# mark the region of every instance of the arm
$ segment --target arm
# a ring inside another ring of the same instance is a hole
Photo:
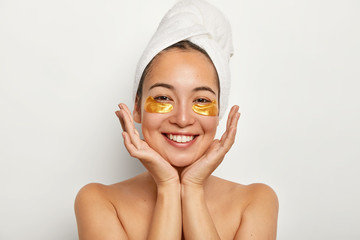
[[[208,210],[204,194],[204,185],[207,179],[222,161],[225,155],[229,151],[235,140],[237,125],[240,115],[238,111],[239,107],[237,106],[233,106],[229,114],[226,130],[220,140],[214,140],[212,144],[204,155],[198,160],[184,170],[182,174],[181,189],[183,221],[184,234],[186,239],[221,239],[217,231],[214,223]]]
[[[278,209],[278,201],[277,197],[275,193],[271,188],[266,185],[262,184],[252,184],[251,187],[251,193],[253,199],[243,213],[241,223],[234,240],[252,239],[257,240],[275,240],[276,238],[277,225]]]
[[[184,234],[186,239],[220,239],[218,233],[211,217],[208,209],[206,203],[204,195],[204,191],[202,187],[182,187],[182,204],[183,212],[182,210],[183,218],[183,222]]]
[[[181,239],[182,230],[181,213],[180,185],[178,173],[173,167],[148,145],[145,141],[141,140],[139,134],[135,128],[131,114],[128,108],[123,104],[119,104],[120,110],[116,112],[116,113],[119,118],[124,131],[122,135],[124,139],[124,144],[131,156],[140,160],[142,164],[146,167],[152,176],[157,186],[157,198],[148,235],[148,239]]]
[[[98,184],[88,184],[81,189],[78,194],[75,201],[75,211],[78,229],[79,239],[82,240],[95,240],[128,239],[128,238],[117,216],[116,210],[113,206],[104,196],[102,189],[102,185]]]
[[[158,187],[157,199],[151,223],[150,230],[148,235],[148,239],[181,239],[182,232],[181,221],[181,209],[180,188],[180,184],[176,184],[173,186],[166,186]]]

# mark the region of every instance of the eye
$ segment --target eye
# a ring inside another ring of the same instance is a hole
[[[160,102],[164,102],[171,101],[171,99],[169,97],[165,96],[157,96],[153,98],[155,99],[155,100]]]
[[[208,99],[204,98],[199,98],[197,99],[193,102],[198,103],[204,104],[212,102]]]

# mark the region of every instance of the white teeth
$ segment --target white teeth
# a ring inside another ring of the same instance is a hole
[[[194,139],[194,136],[177,135],[169,134],[167,135],[167,136],[169,139],[179,143],[185,143],[190,141]]]

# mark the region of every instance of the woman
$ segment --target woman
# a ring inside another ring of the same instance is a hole
[[[211,175],[234,143],[239,115],[237,106],[232,107],[228,116],[226,130],[219,141],[214,139],[220,116],[224,110],[223,105],[226,101],[225,78],[223,61],[216,58],[212,51],[199,36],[185,38],[158,51],[151,51],[155,48],[152,43],[158,44],[162,30],[160,26],[140,61],[138,71],[142,74],[135,83],[136,95],[133,116],[125,104],[119,104],[120,111],[115,112],[120,120],[123,130],[124,143],[131,156],[138,158],[148,171],[128,180],[108,186],[97,184],[90,184],[81,189],[76,199],[75,208],[80,239],[275,239],[278,207],[277,197],[271,188],[262,184],[254,184],[247,186],[227,181]],[[174,15],[176,20],[185,9],[193,9],[193,5],[214,11],[213,7],[202,1],[184,1],[174,6],[165,17],[168,22]],[[133,121],[141,123],[144,140],[140,138]]]

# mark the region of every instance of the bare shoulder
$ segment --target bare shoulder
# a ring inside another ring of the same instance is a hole
[[[108,207],[113,208],[116,202],[133,195],[138,196],[133,193],[136,193],[140,190],[146,186],[148,178],[148,174],[141,174],[134,177],[120,182],[109,185],[106,185],[98,183],[91,183],[86,185],[80,189],[76,197],[75,202],[75,207],[80,207],[84,204],[90,203],[94,204],[98,203],[102,204],[107,203]]]
[[[132,211],[135,204],[137,208],[141,204],[138,199],[147,199],[146,191],[143,190],[147,180],[148,179],[146,174],[141,174],[130,179],[110,185],[105,185],[97,183],[90,183],[81,188],[78,193],[75,200],[75,213],[78,227],[79,239],[127,239],[132,236],[127,235],[129,229],[128,224],[129,220],[136,214]],[[152,189],[149,187],[145,187],[145,189]]]
[[[232,197],[239,201],[245,201],[247,205],[251,204],[262,203],[262,206],[266,202],[273,206],[278,206],[278,199],[276,194],[274,190],[269,186],[265,184],[261,183],[256,183],[248,185],[245,185],[230,181],[220,178],[212,176],[213,182],[215,182],[211,185],[222,191],[226,191],[230,193]]]
[[[250,198],[249,200],[250,200],[249,204],[260,204],[260,202],[262,206],[277,207],[278,205],[278,199],[276,194],[274,190],[269,186],[265,184],[261,183],[255,183],[248,185],[244,186],[245,190],[248,194]]]
[[[106,191],[107,186],[99,183],[89,183],[81,188],[78,193],[76,197],[75,203],[80,202],[78,201],[82,202],[86,199],[89,200],[89,198],[93,198],[91,199],[98,198],[103,198]]]
[[[109,199],[108,186],[96,183],[91,183],[83,187],[78,193],[75,200],[75,211],[78,228],[79,239],[113,239],[120,236],[123,237],[120,239],[127,239],[126,234],[117,216],[117,211]]]
[[[242,187],[247,197],[247,205],[244,209],[242,213],[241,219],[241,223],[235,239],[276,239],[278,213],[279,205],[277,196],[275,192],[272,188],[265,184],[260,183],[256,183]]]
[[[93,209],[99,205],[99,206],[108,208],[110,210],[114,210],[114,209],[111,203],[111,197],[113,194],[113,190],[111,189],[111,185],[106,185],[98,183],[89,183],[81,188],[78,193],[75,199],[75,211],[84,208],[91,206],[92,208]]]
[[[244,211],[244,217],[256,217],[269,220],[273,222],[277,222],[277,220],[279,205],[278,198],[274,190],[269,186],[265,184],[260,183],[257,183],[246,186],[249,198],[248,205]]]
[[[89,211],[89,210],[93,211],[100,207],[102,208],[106,208],[110,211],[114,210],[113,209],[110,203],[107,198],[106,190],[106,186],[102,184],[96,183],[90,183],[81,188],[77,195],[75,199],[75,214],[78,216],[84,215],[84,211]]]
[[[279,205],[277,196],[274,190],[266,184],[258,183],[247,185],[240,184],[215,177],[212,177],[213,184],[211,185],[216,189],[216,199],[217,203],[223,198],[220,196],[227,196],[224,200],[225,205],[232,208],[232,210],[237,209],[237,211],[240,215],[240,221],[236,224],[237,231],[234,239],[276,239],[276,235],[278,211]]]
[[[105,185],[98,183],[90,183],[81,188],[78,193],[75,200],[75,212],[78,228],[79,239],[85,239],[89,240],[94,239],[128,239],[129,236],[126,234],[124,212],[129,208],[128,205],[136,201],[136,195],[138,195],[140,187],[145,181],[144,175],[138,175],[138,176],[124,181],[109,185]]]

